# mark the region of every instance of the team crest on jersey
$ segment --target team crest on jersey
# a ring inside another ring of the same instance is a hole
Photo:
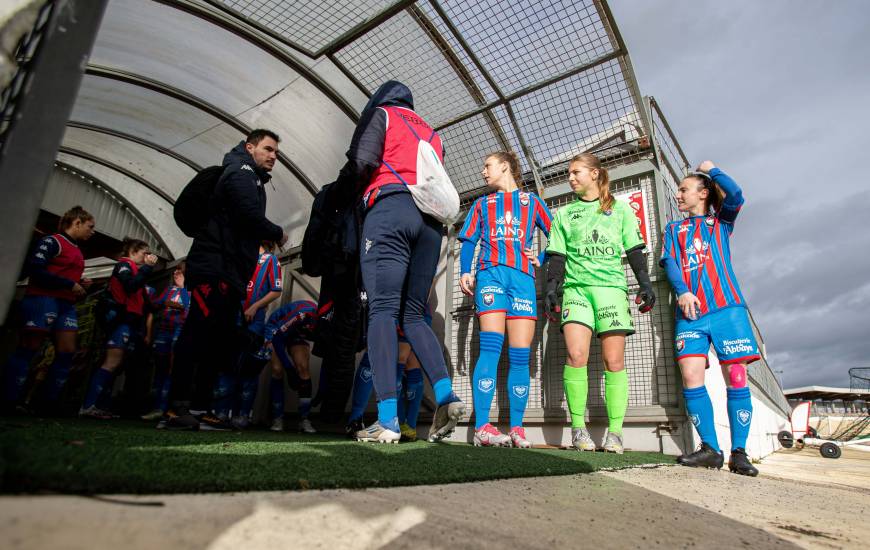
[[[711,227],[715,224],[715,218],[712,216],[708,216],[705,221],[706,225],[707,225]]]
[[[492,294],[484,294],[483,299],[484,304],[488,306],[493,304],[494,302],[494,295]]]
[[[523,206],[528,206],[530,202],[529,194],[525,193],[521,193],[519,194],[520,204]]]
[[[739,409],[737,412],[737,419],[740,424],[745,427],[749,425],[752,415],[751,411],[743,409]]]
[[[609,210],[606,210],[602,213],[606,216],[611,216],[612,214],[612,209],[607,209]]]
[[[680,339],[676,341],[676,350],[679,352],[683,351],[685,347],[685,341],[682,339]]]
[[[516,385],[512,387],[512,391],[515,396],[519,398],[523,398],[527,396],[528,390],[528,386],[522,385]]]
[[[567,308],[566,307],[563,311],[562,316],[563,320],[567,319],[569,315],[569,311],[571,311]]]
[[[492,392],[494,388],[494,378],[481,378],[478,383],[478,389],[483,392],[488,393]]]

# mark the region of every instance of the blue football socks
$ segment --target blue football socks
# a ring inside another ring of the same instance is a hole
[[[507,381],[507,386],[510,410],[510,428],[522,426],[525,411],[527,405],[530,382],[529,362],[530,348],[526,347],[522,348],[509,347],[509,369]]]
[[[92,377],[90,386],[83,403],[83,408],[86,409],[96,405],[98,400],[107,389],[113,378],[113,373],[107,370],[100,368],[99,367]]]
[[[496,385],[498,363],[504,340],[504,335],[496,332],[481,331],[479,335],[480,345],[480,353],[473,372],[472,391],[476,431],[489,422],[489,416]]]
[[[412,428],[416,428],[419,413],[424,391],[424,386],[423,371],[419,368],[406,370],[406,385],[405,389],[406,401],[406,417],[405,422]]]
[[[741,448],[745,449],[747,438],[749,433],[753,410],[751,399],[750,390],[747,386],[742,388],[727,388],[727,408],[730,426],[731,440],[731,449]]]
[[[370,398],[373,386],[373,374],[367,351],[361,359],[356,371],[354,378],[352,396],[352,404],[349,419],[354,420],[361,419]]]
[[[51,366],[45,384],[46,389],[44,395],[47,402],[52,403],[56,401],[68,379],[72,364],[74,354],[69,352],[56,352],[54,361]]]
[[[4,400],[7,405],[14,405],[20,400],[22,389],[26,381],[29,368],[31,362],[37,351],[22,348],[18,348],[9,358],[4,369]]]
[[[715,429],[713,408],[711,400],[705,386],[701,386],[696,388],[684,389],[683,393],[690,418],[703,442],[706,443],[716,451],[720,451]]]
[[[284,397],[284,377],[278,378],[271,377],[269,389],[270,391],[270,402],[271,416],[272,420],[284,417],[285,404]]]

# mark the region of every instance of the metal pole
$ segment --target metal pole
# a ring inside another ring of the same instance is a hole
[[[57,0],[37,50],[30,63],[24,89],[0,149],[0,217],[5,222],[6,232],[0,250],[0,312],[4,320],[15,290],[15,282],[24,258],[58,149],[79,88],[85,67],[96,37],[108,0],[91,0],[86,2],[69,0]]]

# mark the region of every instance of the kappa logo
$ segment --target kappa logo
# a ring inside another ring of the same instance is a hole
[[[611,322],[610,327],[610,328],[619,327],[623,326],[622,325],[618,320],[615,319]]]
[[[35,327],[37,326],[35,322],[31,321],[27,321],[25,324],[25,326],[30,327]]]
[[[47,245],[43,244],[39,247],[39,249],[44,251],[48,251],[48,249]]]
[[[606,216],[611,216],[613,212],[611,211],[613,210],[609,209],[605,211],[602,213]]]
[[[678,339],[676,342],[676,350],[679,352],[683,351],[685,347],[685,341],[682,339]]]
[[[478,389],[485,393],[490,393],[493,391],[495,384],[493,378],[483,378],[478,381]]]
[[[690,417],[692,423],[696,428],[699,426],[700,422],[700,418],[698,414],[692,414]]]
[[[494,295],[489,293],[488,294],[484,294],[483,299],[484,304],[488,306],[493,304],[494,302]]]
[[[528,393],[528,386],[520,385],[516,385],[512,387],[512,391],[515,396],[519,398],[525,398]]]
[[[742,409],[737,410],[737,419],[740,425],[745,427],[748,426],[751,420],[752,412],[748,410]]]
[[[520,193],[519,196],[520,200],[520,204],[523,206],[528,206],[530,202],[529,195],[526,193]]]
[[[255,171],[247,164],[243,164],[241,167],[241,170],[247,170],[253,172]]]
[[[373,240],[366,238],[365,243],[365,253],[367,254],[373,244]]]
[[[38,252],[35,254],[36,258],[43,259],[45,259],[45,255],[41,252]]]

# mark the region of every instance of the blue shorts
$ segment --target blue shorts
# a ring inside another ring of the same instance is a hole
[[[536,288],[534,278],[516,269],[505,266],[496,266],[477,272],[475,284],[475,303],[478,316],[494,312],[506,312],[506,319],[519,318],[537,320]]]
[[[21,309],[25,324],[23,329],[38,331],[53,331],[57,332],[78,330],[77,314],[74,303],[51,296],[27,295],[21,301]]]
[[[677,360],[688,357],[707,357],[711,343],[714,348],[720,364],[749,363],[759,360],[760,356],[747,311],[745,307],[728,307],[705,315],[694,321],[682,319],[678,314],[675,331],[675,347]]]
[[[179,326],[179,328],[172,332],[159,331],[155,334],[152,346],[154,352],[159,354],[166,355],[171,353],[174,345],[178,339],[181,331]]]
[[[122,349],[132,351],[135,346],[135,342],[133,338],[133,332],[129,324],[125,323],[121,323],[116,326],[106,342],[106,349]]]

